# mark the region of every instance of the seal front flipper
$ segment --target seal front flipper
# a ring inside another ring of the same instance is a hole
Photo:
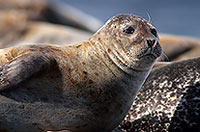
[[[0,67],[0,91],[6,90],[12,88],[16,86],[20,83],[27,80],[28,79],[32,76],[34,75],[41,74],[45,71],[47,71],[51,66],[55,65],[56,62],[54,58],[48,54],[46,54],[38,52],[32,52],[16,58],[9,62],[10,63],[5,64]]]

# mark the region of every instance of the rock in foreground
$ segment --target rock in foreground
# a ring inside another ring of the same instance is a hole
[[[137,95],[133,104],[128,114],[123,122],[120,127],[123,131],[134,132],[145,132],[149,131],[156,132],[154,131],[171,132],[189,131],[196,132],[200,132],[200,67],[200,58],[196,58],[173,63],[153,70],[145,83],[142,88]]]

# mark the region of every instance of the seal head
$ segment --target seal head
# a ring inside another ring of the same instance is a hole
[[[130,68],[137,70],[143,70],[148,69],[152,67],[152,62],[155,62],[156,58],[160,56],[162,52],[162,51],[161,47],[159,43],[160,41],[155,27],[150,24],[149,22],[142,18],[141,17],[127,14],[123,14],[112,17],[96,34],[100,34],[102,42],[104,42],[104,47],[108,47],[107,50],[108,54],[110,54],[111,58],[116,61],[116,57],[118,62],[127,66]],[[122,65],[119,66],[122,67]]]

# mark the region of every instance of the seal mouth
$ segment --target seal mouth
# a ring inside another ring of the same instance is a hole
[[[156,57],[154,58],[158,58],[160,55],[156,52],[155,51],[153,48],[148,48],[146,53],[144,54],[146,55],[150,55]]]
[[[140,56],[140,57],[147,56],[151,56],[155,58],[158,58],[161,54],[161,48],[159,48],[160,46],[159,47],[159,42],[157,42],[155,46],[151,47],[149,47],[145,50],[143,52]]]

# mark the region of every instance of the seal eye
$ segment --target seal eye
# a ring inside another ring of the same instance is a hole
[[[150,32],[156,37],[158,37],[156,29],[152,28],[154,29],[150,29]]]
[[[129,34],[133,34],[135,30],[132,26],[127,26],[129,27],[125,27],[123,30],[124,33]]]

